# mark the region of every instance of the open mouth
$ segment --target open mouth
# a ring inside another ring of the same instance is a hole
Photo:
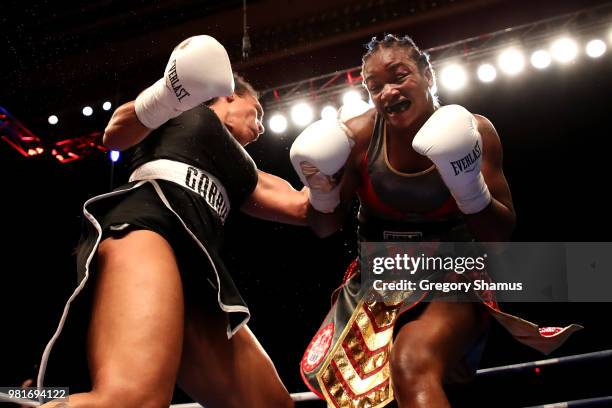
[[[395,103],[385,107],[385,110],[387,114],[391,114],[400,113],[406,111],[411,105],[411,101],[406,99]]]

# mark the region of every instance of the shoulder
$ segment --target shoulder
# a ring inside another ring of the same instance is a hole
[[[182,113],[169,121],[178,124],[192,126],[202,126],[206,125],[215,129],[220,129],[223,125],[216,113],[209,107],[203,104],[202,104]]]
[[[473,114],[476,120],[477,129],[482,138],[484,157],[496,162],[501,161],[502,149],[501,141],[497,131],[491,121],[484,116],[477,114]]]
[[[373,108],[364,113],[349,120],[344,124],[350,129],[354,136],[357,144],[362,143],[367,139],[371,138],[372,132],[374,128],[376,116],[376,110]]]
[[[354,137],[355,143],[352,154],[358,159],[364,155],[370,143],[372,136],[376,120],[376,110],[373,108],[360,115],[347,121],[345,124],[349,129]]]
[[[483,139],[483,144],[485,141],[491,142],[495,142],[499,143],[500,139],[496,129],[492,123],[489,119],[482,115],[477,114],[473,114],[476,120],[477,125],[477,129],[481,135]]]

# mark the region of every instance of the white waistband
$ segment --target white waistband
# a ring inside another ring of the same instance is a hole
[[[221,219],[224,222],[230,210],[230,202],[225,189],[221,182],[214,176],[203,170],[193,166],[180,162],[164,159],[160,159],[154,161],[148,162],[137,168],[130,176],[129,181],[150,180],[164,180],[173,182],[182,186],[194,192],[204,198],[207,203],[210,207]]]

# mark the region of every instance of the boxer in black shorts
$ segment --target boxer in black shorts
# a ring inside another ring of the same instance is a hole
[[[237,209],[260,218],[299,225],[305,225],[308,193],[296,191],[284,180],[258,170],[243,146],[256,140],[263,131],[261,106],[252,87],[241,78],[233,75],[226,52],[220,44],[207,35],[184,40],[172,53],[164,78],[140,94],[136,100],[123,105],[116,110],[105,132],[104,143],[111,148],[123,150],[133,146],[130,162],[131,181],[109,193],[89,199],[84,206],[86,225],[77,254],[79,285],[71,300],[87,285],[93,286],[93,301],[88,336],[88,359],[93,389],[89,392],[69,396],[69,407],[168,407],[175,383],[200,404],[213,407],[291,407],[293,403],[268,356],[247,326],[249,310],[219,256],[224,222],[230,210]],[[41,386],[50,351],[62,327],[65,316],[57,332],[45,351],[39,377]]]

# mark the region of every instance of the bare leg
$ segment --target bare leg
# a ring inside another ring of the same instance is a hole
[[[429,304],[419,319],[408,323],[402,327],[394,343],[391,358],[391,368],[393,385],[398,407],[425,408],[442,408],[451,407],[443,389],[443,380],[448,371],[455,367],[469,348],[485,328],[481,306],[477,303],[434,302]]]
[[[98,252],[98,266],[92,314],[88,336],[88,357],[93,386],[93,391],[69,396],[69,408],[102,407],[167,408],[170,403],[180,361],[183,340],[184,306],[181,279],[172,249],[162,237],[152,231],[134,231],[119,239],[107,239],[101,243]],[[47,403],[43,407],[54,407],[59,403]]]
[[[226,334],[226,316],[218,311],[218,306],[214,303],[205,310],[201,307],[188,306],[183,351],[183,356],[179,373],[179,384],[183,390],[203,406],[228,408],[239,407],[260,408],[284,408],[293,406],[293,402],[279,377],[273,364],[249,328],[245,326],[228,341]]]

